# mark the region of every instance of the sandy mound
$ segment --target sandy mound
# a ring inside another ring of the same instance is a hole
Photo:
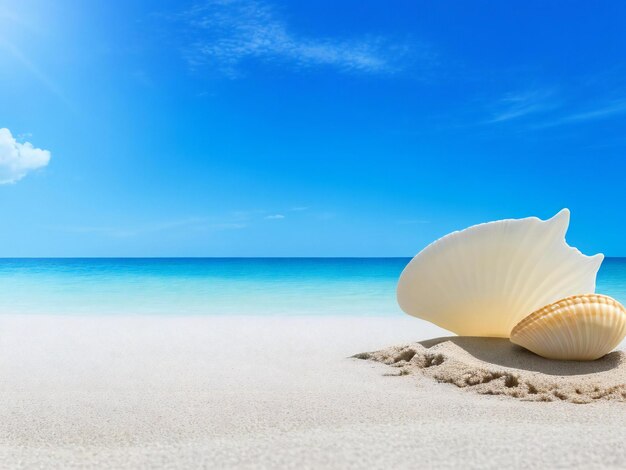
[[[576,403],[588,403],[598,400],[610,400],[626,402],[626,352],[616,351],[598,360],[589,362],[559,361],[545,359],[511,343],[508,339],[468,337],[443,337],[402,346],[391,347],[380,351],[356,354],[355,358],[381,362],[397,368],[397,372],[389,375],[408,375],[418,373],[431,377],[439,382],[448,383],[483,394],[508,396],[528,401],[551,401],[560,400]]]

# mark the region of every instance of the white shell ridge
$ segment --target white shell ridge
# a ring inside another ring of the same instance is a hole
[[[460,335],[508,337],[513,327],[522,319],[539,308],[569,296],[594,292],[597,272],[603,260],[603,255],[586,256],[566,243],[565,236],[569,223],[569,210],[564,209],[546,222],[535,217],[502,220],[478,225],[448,235],[432,243],[414,257],[401,274],[397,289],[397,299],[400,306],[406,313],[426,320]]]
[[[587,361],[600,358],[616,347],[626,337],[626,311],[620,303],[610,297],[596,294],[587,294],[569,297],[539,309],[518,323],[511,332],[511,341],[539,355],[550,359]]]

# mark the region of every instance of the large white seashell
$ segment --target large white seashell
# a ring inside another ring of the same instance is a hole
[[[511,341],[539,355],[550,359],[567,360],[595,360],[605,355],[617,346],[626,336],[626,311],[620,303],[610,297],[596,294],[587,294],[566,298],[537,310],[517,324],[511,332]]]
[[[569,210],[564,209],[551,219],[543,221],[535,217],[520,219],[509,219],[477,225],[448,235],[432,243],[414,257],[401,274],[397,289],[398,304],[406,313],[426,320],[460,335],[508,337],[512,328],[523,318],[539,308],[568,296],[594,292],[596,275],[604,256],[600,254],[590,257],[567,245],[564,238],[569,224]]]

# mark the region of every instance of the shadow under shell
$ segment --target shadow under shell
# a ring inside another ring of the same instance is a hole
[[[626,354],[622,351],[614,351],[594,361],[567,361],[547,359],[537,355],[532,352],[510,342],[509,339],[500,338],[451,336],[430,339],[417,343],[428,349],[444,342],[451,342],[478,360],[505,367],[542,373],[548,375],[561,376],[584,375],[612,370],[618,368],[622,364],[626,364]]]

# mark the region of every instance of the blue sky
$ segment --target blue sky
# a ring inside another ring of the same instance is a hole
[[[573,212],[568,241],[584,252],[626,256],[626,63],[625,2],[583,2],[439,2],[297,1],[186,1],[0,0],[0,128],[8,129],[0,137],[0,256],[410,256],[441,235],[483,221],[532,215],[547,218],[566,206]]]

